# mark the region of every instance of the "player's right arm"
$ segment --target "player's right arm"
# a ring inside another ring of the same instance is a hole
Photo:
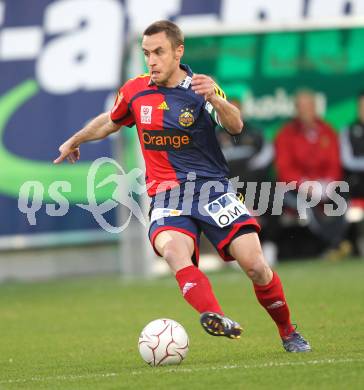
[[[101,114],[92,120],[82,129],[76,133],[60,146],[59,149],[60,154],[58,158],[54,160],[54,164],[60,163],[66,159],[71,163],[75,163],[80,157],[80,152],[79,148],[81,144],[90,141],[103,139],[120,128],[121,125],[116,123],[111,120],[109,112]]]
[[[60,156],[54,160],[55,165],[67,159],[70,163],[74,163],[80,159],[80,145],[85,142],[103,139],[112,133],[118,131],[121,126],[130,126],[134,125],[134,119],[132,114],[129,109],[128,101],[124,97],[126,84],[119,91],[116,98],[113,109],[109,112],[103,113],[92,120],[82,129],[76,133],[59,147]]]

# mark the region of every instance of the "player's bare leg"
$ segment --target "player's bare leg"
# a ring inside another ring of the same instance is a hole
[[[239,338],[242,330],[239,324],[225,316],[212,290],[211,284],[206,276],[192,263],[192,258],[195,248],[194,240],[189,236],[181,232],[170,230],[166,230],[159,233],[155,239],[154,244],[156,249],[165,259],[176,278],[183,296],[187,302],[201,314],[201,324],[208,333],[215,336],[225,336],[231,338]]]
[[[266,285],[272,280],[273,272],[265,260],[263,254],[257,233],[249,233],[240,236],[233,240],[229,248],[229,252],[236,260],[254,284],[259,285]]]
[[[170,269],[175,274],[180,270],[186,267],[193,265],[192,260],[192,256],[194,252],[194,240],[189,236],[183,233],[177,231],[171,230],[164,230],[157,235],[154,242],[155,247],[160,254],[166,261]]]
[[[303,352],[312,350],[309,345],[295,329],[291,322],[289,309],[286,301],[281,282],[277,274],[271,270],[264,258],[259,239],[257,233],[249,233],[240,236],[233,240],[229,248],[229,252],[238,262],[241,267],[252,281],[257,298],[260,303],[266,310],[276,324],[278,328],[285,349],[289,352]]]

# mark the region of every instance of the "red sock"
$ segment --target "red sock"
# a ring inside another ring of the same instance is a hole
[[[271,317],[275,322],[278,328],[281,337],[287,336],[289,334],[294,330],[290,320],[290,314],[288,306],[285,297],[280,279],[276,273],[273,273],[273,277],[271,281],[267,285],[261,286],[254,284],[254,287],[257,298],[260,303],[267,311]]]
[[[176,274],[176,279],[185,300],[200,313],[207,312],[215,312],[224,315],[215,297],[210,283],[208,279],[198,268],[192,265],[179,270]]]

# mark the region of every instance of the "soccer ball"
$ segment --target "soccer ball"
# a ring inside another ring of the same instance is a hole
[[[154,367],[155,366],[178,364],[185,358],[189,349],[189,340],[186,332],[182,325],[175,321],[170,319],[158,319],[147,324],[140,334],[138,345],[139,351],[141,356],[145,362]]]

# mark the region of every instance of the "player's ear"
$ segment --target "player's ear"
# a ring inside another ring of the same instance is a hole
[[[176,60],[180,60],[182,57],[184,53],[184,45],[180,45],[176,48],[175,52],[176,56],[175,55],[176,59]]]

